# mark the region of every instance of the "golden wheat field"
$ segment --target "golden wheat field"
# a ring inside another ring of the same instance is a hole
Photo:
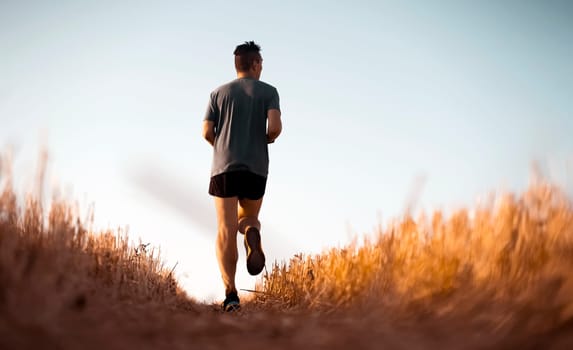
[[[276,263],[265,273],[252,297],[237,314],[222,314],[217,305],[200,304],[189,298],[179,287],[170,270],[162,265],[160,255],[150,247],[130,245],[124,232],[92,232],[89,217],[82,220],[74,204],[54,200],[49,208],[43,208],[38,200],[30,196],[23,200],[15,194],[9,180],[4,179],[0,202],[0,349],[396,349],[573,349],[573,211],[570,199],[558,188],[543,182],[535,182],[525,193],[500,195],[470,209],[449,213],[437,212],[399,218],[386,227],[379,227],[375,237],[314,256],[298,254],[287,262]]]

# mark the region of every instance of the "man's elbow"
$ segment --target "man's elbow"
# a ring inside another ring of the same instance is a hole
[[[282,128],[283,127],[279,126],[277,127],[268,129],[267,137],[270,143],[271,142],[272,142],[281,134]]]
[[[273,142],[280,134],[282,130],[282,123],[280,118],[281,114],[280,110],[276,109],[271,109],[266,113],[268,113],[267,130],[267,137],[269,142]]]
[[[212,124],[208,122],[206,122],[203,127],[202,133],[202,137],[208,142],[212,145],[214,144],[215,136],[215,132],[214,128]]]
[[[214,132],[211,130],[204,130],[202,134],[202,136],[208,143],[212,145],[214,144],[215,136]]]
[[[277,129],[273,130],[269,130],[268,133],[269,138],[273,139],[273,140],[277,138],[280,134],[281,133],[281,129]]]
[[[209,135],[210,135],[209,131],[204,129],[202,132],[202,138],[208,141],[209,139]]]

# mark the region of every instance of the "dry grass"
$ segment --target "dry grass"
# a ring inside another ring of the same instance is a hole
[[[275,264],[264,277],[257,300],[262,305],[279,303],[294,309],[310,309],[316,312],[328,312],[334,310],[372,314],[391,314],[393,318],[408,317],[458,317],[469,323],[476,316],[487,329],[503,329],[538,333],[557,328],[573,319],[573,212],[570,200],[558,189],[546,183],[536,183],[520,196],[504,195],[472,211],[460,210],[448,216],[438,212],[429,215],[423,214],[416,220],[407,216],[386,228],[380,228],[376,239],[356,243],[342,249],[333,249],[316,256],[297,255],[287,263]]]
[[[281,349],[302,348],[331,349],[364,348],[421,349],[540,348],[569,349],[573,343],[573,211],[571,201],[558,189],[546,183],[537,183],[520,196],[504,195],[471,211],[464,210],[448,215],[437,212],[417,218],[405,217],[384,228],[380,227],[375,238],[313,256],[297,255],[287,263],[275,264],[260,282],[259,292],[235,315],[223,315],[212,305],[196,304],[181,291],[169,268],[164,267],[156,251],[144,245],[129,246],[127,235],[121,231],[93,233],[88,220],[80,221],[77,208],[56,200],[46,210],[31,195],[20,204],[8,180],[0,196],[0,349],[116,349],[267,348]]]
[[[121,231],[91,232],[91,222],[81,222],[77,207],[55,199],[48,210],[44,210],[39,201],[32,196],[18,199],[11,187],[10,174],[4,174],[4,185],[0,193],[0,346],[19,344],[16,348],[27,347],[11,337],[17,337],[20,330],[39,329],[57,331],[58,323],[71,314],[93,310],[117,312],[132,309],[142,309],[160,306],[167,309],[194,309],[194,304],[178,286],[172,272],[163,265],[157,251],[142,244],[134,246],[129,244],[127,234]],[[102,319],[100,324],[105,324],[106,320]]]

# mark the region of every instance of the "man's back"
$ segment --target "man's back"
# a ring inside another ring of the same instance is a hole
[[[279,109],[279,99],[277,91],[273,86],[258,80],[249,78],[238,78],[218,88],[211,93],[210,100],[205,119],[213,122],[215,129],[214,154],[211,175],[212,176],[227,172],[239,170],[247,170],[261,176],[267,177],[269,160],[268,155],[266,122],[268,109]]]

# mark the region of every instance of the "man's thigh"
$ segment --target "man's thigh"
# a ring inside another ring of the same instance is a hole
[[[238,220],[238,213],[237,209],[238,205],[238,197],[231,197],[227,198],[219,197],[214,197],[215,204],[217,215],[217,220],[219,225],[223,224],[227,226],[236,225]]]

